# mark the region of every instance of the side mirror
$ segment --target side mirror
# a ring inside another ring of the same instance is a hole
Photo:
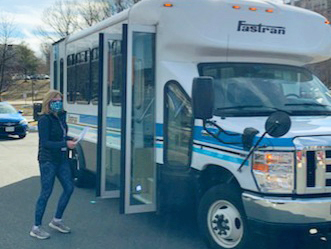
[[[193,114],[195,119],[201,119],[205,120],[209,119],[213,117],[214,103],[214,99],[213,78],[211,77],[198,77],[193,79],[192,94],[192,98]]]
[[[265,125],[265,129],[266,133],[273,137],[277,137],[276,138],[280,137],[284,135],[290,130],[291,126],[291,120],[288,114],[284,112],[280,111],[277,111],[270,115],[266,121]]]
[[[18,110],[19,115],[20,114],[23,114],[23,110]]]

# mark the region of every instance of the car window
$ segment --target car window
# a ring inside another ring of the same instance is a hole
[[[17,113],[17,112],[14,107],[13,107],[9,105],[0,105],[0,114],[12,114]]]

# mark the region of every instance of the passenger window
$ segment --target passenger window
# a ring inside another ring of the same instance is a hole
[[[91,52],[91,103],[97,105],[98,103],[98,79],[99,61],[99,49],[97,48],[93,48]]]
[[[113,71],[111,86],[111,94],[112,104],[117,106],[121,105],[121,87],[123,78],[122,75],[122,60],[121,41],[115,41],[111,42],[110,54],[111,52],[111,58],[110,58]]]
[[[74,100],[75,88],[75,81],[76,77],[75,72],[75,55],[73,54],[69,55],[68,54],[67,61],[67,102],[70,103],[74,103],[75,99]]]
[[[64,62],[62,58],[61,57],[60,64],[60,91],[63,95],[64,78]]]
[[[89,88],[90,70],[89,61],[90,55],[89,51],[84,51],[77,54],[76,71],[76,97],[75,101],[79,104],[88,104],[89,102]]]
[[[58,74],[57,76],[58,72],[57,65],[57,61],[55,61],[53,62],[54,72],[54,89],[57,90],[58,90],[58,80],[57,78]]]
[[[189,97],[179,84],[177,81],[169,81],[165,87],[165,102],[164,121],[165,125],[164,130],[164,144],[165,142],[164,156],[166,165],[172,167],[189,167],[191,162],[193,134],[193,119],[191,102]]]

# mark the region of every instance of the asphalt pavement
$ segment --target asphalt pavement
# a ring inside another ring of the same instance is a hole
[[[43,241],[30,237],[29,232],[33,224],[35,204],[40,190],[40,182],[37,158],[38,133],[34,132],[27,135],[25,139],[11,138],[0,138],[0,249],[33,249],[37,248],[44,249],[126,249],[208,249],[199,234],[194,209],[189,207],[173,212],[161,215],[150,213],[124,215],[119,213],[119,199],[106,199],[96,198],[94,189],[82,189],[76,188],[63,218],[65,222],[72,230],[72,234],[62,234],[49,228],[48,224],[56,209],[56,205],[62,189],[57,180],[45,213],[43,223],[47,231],[51,232],[51,238]],[[323,242],[318,237],[310,244],[303,241],[299,244],[292,242],[296,239],[289,233],[286,238],[260,239],[251,238],[253,245],[252,249],[278,248],[287,249],[330,249],[330,242]]]
[[[63,218],[66,223],[72,230],[72,234],[60,234],[47,226],[55,211],[57,202],[62,190],[60,185],[57,181],[45,213],[43,222],[45,227],[51,234],[51,238],[43,241],[30,237],[29,232],[33,224],[35,203],[40,190],[40,183],[37,159],[37,133],[29,133],[25,139],[12,138],[0,140],[0,249],[33,249],[37,248],[46,249],[54,248],[73,249],[156,249],[207,249],[198,232],[195,216],[189,209],[163,215],[151,213],[124,215],[119,214],[119,199],[101,199],[95,197],[94,189],[80,189],[76,188]]]

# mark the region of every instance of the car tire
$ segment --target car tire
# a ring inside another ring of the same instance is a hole
[[[209,188],[201,199],[198,210],[198,219],[200,231],[207,244],[213,249],[245,249],[249,248],[248,239],[250,237],[247,225],[247,221],[242,202],[240,188],[234,184],[222,184]]]
[[[22,139],[26,137],[26,134],[22,134],[24,135],[19,135],[19,138]]]

